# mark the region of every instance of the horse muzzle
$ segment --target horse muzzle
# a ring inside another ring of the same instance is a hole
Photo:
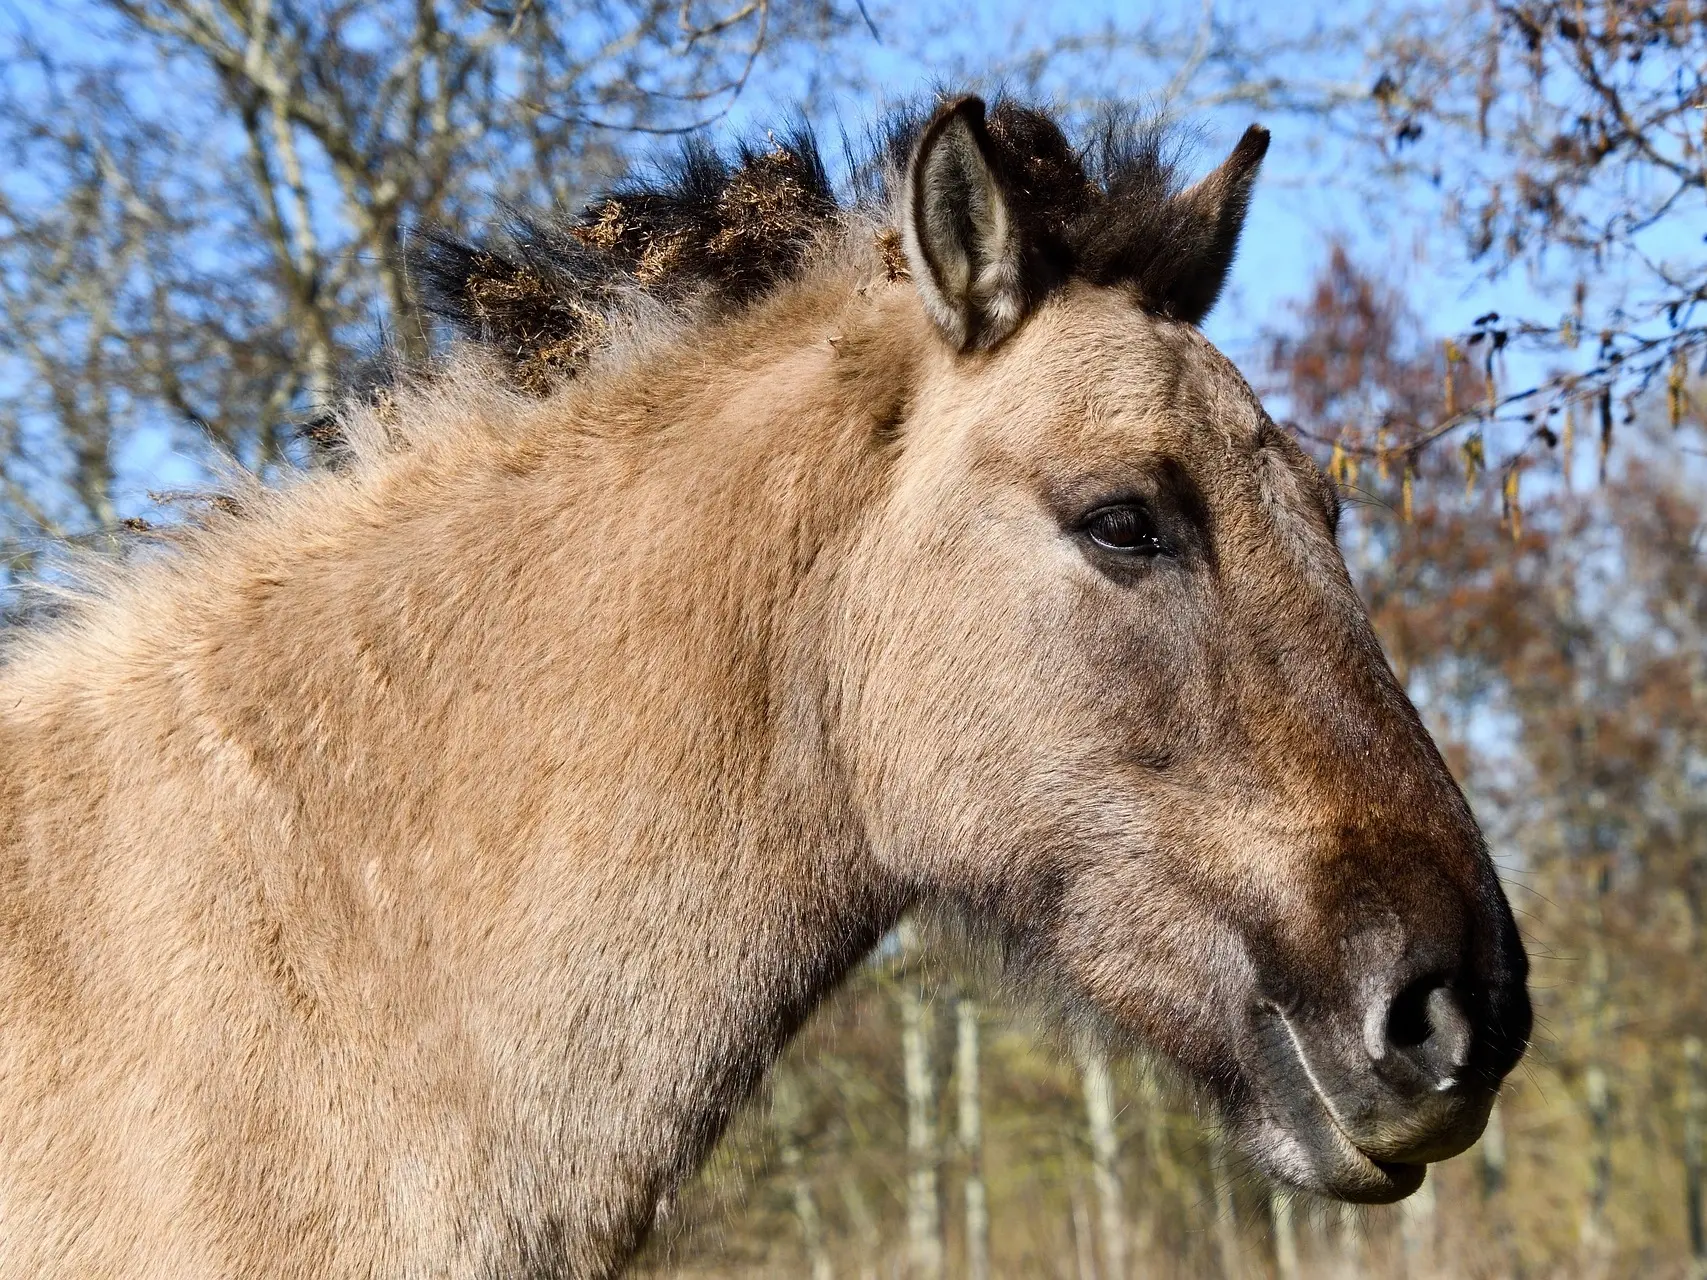
[[[1411,982],[1395,991],[1383,984],[1360,1008],[1326,1012],[1288,1011],[1271,1002],[1257,999],[1248,1010],[1243,1054],[1248,1098],[1234,1120],[1253,1156],[1274,1175],[1294,1185],[1349,1202],[1387,1203],[1407,1196],[1422,1184],[1428,1164],[1459,1154],[1480,1137],[1504,1076],[1520,1057],[1529,1031],[1530,1009],[1523,988],[1490,1001],[1465,992],[1463,984],[1430,978]]]

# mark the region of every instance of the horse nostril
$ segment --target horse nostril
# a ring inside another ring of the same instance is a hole
[[[1443,1078],[1439,1086],[1450,1087],[1452,1074],[1469,1060],[1473,1030],[1460,999],[1452,989],[1438,977],[1429,977],[1412,983],[1401,991],[1388,1010],[1384,1048]]]
[[[1430,1033],[1427,1003],[1434,990],[1440,989],[1436,979],[1425,979],[1414,983],[1402,990],[1389,1008],[1386,1035],[1386,1045],[1403,1050],[1414,1048],[1427,1040]]]

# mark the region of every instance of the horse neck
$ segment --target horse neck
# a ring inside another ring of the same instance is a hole
[[[674,1182],[691,1170],[802,1018],[893,923],[902,896],[873,871],[837,769],[826,627],[838,608],[837,559],[884,483],[867,411],[840,392],[828,343],[747,332],[725,346],[545,402],[493,430],[457,428],[455,398],[439,406],[448,430],[352,477],[315,480],[203,535],[178,558],[161,560],[7,671],[8,721],[32,804],[115,809],[95,824],[111,845],[55,849],[57,911],[98,912],[131,900],[159,907],[121,921],[198,990],[183,1015],[247,1019],[256,1050],[237,1077],[210,1059],[204,1088],[241,1109],[266,1096],[307,1143],[325,1115],[369,1115],[373,1090],[416,1091],[462,1116],[428,1132],[367,1127],[364,1146],[338,1155],[377,1170],[425,1156],[482,1181],[457,1212],[499,1216],[499,1226],[457,1228],[468,1241],[567,1229],[587,1275],[621,1254]],[[157,892],[116,893],[116,881],[191,883],[226,916],[189,934]],[[306,1044],[358,1070],[293,1073]]]
[[[575,1042],[552,1062],[565,1095],[551,1107],[588,1138],[576,1156],[588,1220],[611,1217],[601,1194],[619,1195],[648,1221],[655,1200],[698,1164],[736,1106],[814,1005],[894,922],[899,894],[875,878],[837,769],[823,629],[835,612],[837,554],[875,481],[863,421],[849,421],[818,392],[832,354],[806,347],[759,371],[713,370],[691,395],[649,384],[650,420],[540,465],[503,509],[523,513],[506,573],[536,573],[527,628],[505,635],[483,658],[489,678],[526,691],[503,750],[530,755],[541,798],[511,899],[517,939],[500,946],[485,999],[523,1022],[537,1018],[542,981],[559,988],[556,1015]],[[596,426],[635,402],[632,382],[577,410]]]

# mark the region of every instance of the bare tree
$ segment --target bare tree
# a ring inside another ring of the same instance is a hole
[[[966,1273],[969,1280],[989,1280],[989,1216],[983,1166],[983,1128],[980,1080],[980,1012],[976,1003],[963,995],[956,1004],[957,1024],[955,1070],[957,1089],[958,1140],[964,1164],[964,1205],[966,1248]]]
[[[1074,1249],[1074,1273],[1078,1280],[1102,1280],[1097,1263],[1096,1245],[1091,1213],[1084,1193],[1082,1181],[1075,1167],[1076,1162],[1070,1153],[1065,1153],[1064,1166],[1070,1216],[1071,1238]]]
[[[1128,1239],[1124,1190],[1119,1168],[1120,1146],[1116,1123],[1117,1112],[1113,1078],[1106,1052],[1095,1042],[1085,1041],[1079,1049],[1080,1068],[1092,1158],[1093,1179],[1097,1194],[1103,1270],[1106,1280],[1123,1280],[1127,1274],[1127,1251]]]
[[[866,31],[857,0],[602,1],[572,6],[546,0],[78,0],[39,31],[24,30],[0,50],[0,319],[0,557],[22,567],[36,538],[108,529],[138,508],[121,509],[116,467],[129,450],[204,460],[210,447],[262,468],[299,451],[293,426],[330,400],[338,373],[358,353],[385,345],[405,356],[421,354],[430,339],[405,261],[412,228],[493,219],[507,202],[566,203],[625,168],[636,137],[689,130],[720,118],[755,75],[803,47]]]
[[[1300,1280],[1301,1275],[1294,1207],[1291,1194],[1286,1188],[1272,1188],[1270,1194],[1270,1212],[1276,1261],[1275,1272],[1277,1280]]]
[[[811,1280],[833,1280],[834,1270],[814,1189],[806,1167],[806,1156],[802,1140],[803,1108],[799,1083],[791,1071],[778,1072],[773,1089],[772,1109],[783,1170],[789,1183],[795,1216],[800,1226],[803,1250],[807,1258]]]
[[[899,985],[904,1086],[907,1111],[908,1188],[907,1207],[908,1273],[913,1280],[942,1280],[945,1264],[939,1178],[941,1152],[937,1131],[937,1081],[932,1052],[934,1009],[918,967],[921,945],[916,927],[907,921],[900,930],[903,959],[911,961],[912,972],[903,975]]]
[[[1707,352],[1707,262],[1698,229],[1707,213],[1707,141],[1700,126],[1707,103],[1707,12],[1697,0],[1642,5],[1606,0],[1478,0],[1466,5],[1425,5],[1385,11],[1379,19],[1368,107],[1341,114],[1349,122],[1364,119],[1390,177],[1408,191],[1439,191],[1472,261],[1497,283],[1521,269],[1557,306],[1543,314],[1488,314],[1446,346],[1447,364],[1479,368],[1482,395],[1448,397],[1442,414],[1420,423],[1369,420],[1337,441],[1350,453],[1398,458],[1451,431],[1466,433],[1466,465],[1498,471],[1515,502],[1519,473],[1529,459],[1557,447],[1573,412],[1599,437],[1602,459],[1619,426],[1630,422],[1643,395],[1662,391],[1673,424],[1689,411],[1691,366]],[[1541,375],[1507,386],[1501,376],[1505,353],[1522,350],[1541,366]]]
[[[1238,1230],[1237,1207],[1234,1192],[1231,1162],[1226,1143],[1218,1135],[1210,1140],[1209,1152],[1210,1174],[1213,1185],[1215,1243],[1219,1272],[1223,1280],[1239,1280],[1245,1274]]]
[[[1406,1280],[1428,1280],[1437,1273],[1436,1240],[1437,1222],[1436,1181],[1425,1180],[1423,1187],[1400,1205],[1400,1241]]]

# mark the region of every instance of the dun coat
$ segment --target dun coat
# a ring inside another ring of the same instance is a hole
[[[1182,188],[1156,134],[1116,121],[1080,150],[1041,112],[964,98],[897,125],[851,204],[839,204],[807,138],[726,159],[693,151],[670,182],[619,190],[571,223],[520,224],[495,245],[426,244],[421,277],[467,342],[446,368],[401,379],[315,432],[336,465],[279,491],[240,490],[167,545],[88,572],[87,598],[12,636],[0,678],[0,1277],[606,1276],[619,1269],[806,1015],[911,906],[960,912],[1065,1004],[1173,1056],[1215,1095],[1253,1158],[1276,1178],[1344,1199],[1395,1199],[1474,1137],[1529,1031],[1523,951],[1473,819],[1377,647],[1335,545],[1335,492],[1195,327],[1225,279],[1267,134],[1254,128],[1208,178]]]

